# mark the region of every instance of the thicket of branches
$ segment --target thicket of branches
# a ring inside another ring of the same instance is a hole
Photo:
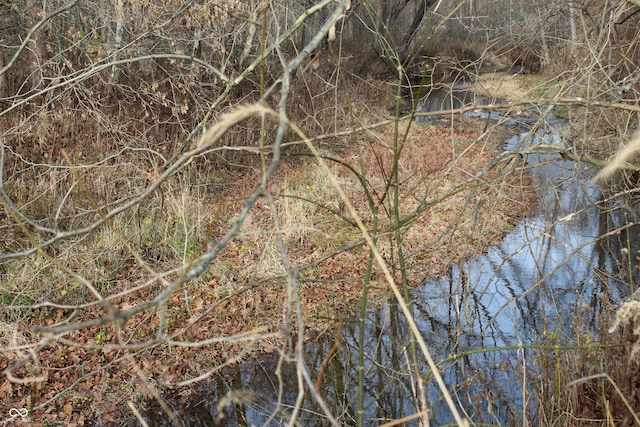
[[[367,299],[381,294],[370,282],[392,291],[413,333],[407,340],[407,365],[417,390],[424,387],[416,365],[427,365],[456,423],[465,425],[407,308],[407,288],[431,272],[420,266],[434,242],[409,247],[412,226],[440,203],[465,191],[465,200],[477,202],[477,211],[462,210],[433,241],[473,233],[479,248],[489,238],[482,234],[483,215],[491,215],[498,202],[481,212],[484,198],[505,196],[506,186],[516,193],[528,186],[517,152],[508,158],[497,154],[485,169],[470,171],[444,192],[426,179],[416,186],[402,179],[398,169],[418,167],[405,146],[407,130],[419,96],[436,85],[448,85],[486,71],[517,66],[524,72],[546,71],[551,76],[534,99],[501,106],[506,112],[528,105],[560,109],[571,124],[562,146],[551,147],[557,155],[602,166],[637,127],[640,71],[638,5],[629,2],[401,1],[166,1],[106,2],[24,0],[0,3],[0,281],[0,340],[5,378],[0,391],[32,398],[19,402],[35,416],[92,381],[111,369],[132,371],[138,393],[158,399],[170,418],[175,418],[148,372],[151,354],[181,351],[181,357],[198,359],[198,372],[162,372],[174,384],[188,386],[208,378],[253,352],[275,353],[296,367],[295,378],[281,378],[280,391],[292,380],[301,392],[285,412],[279,400],[268,422],[283,415],[294,426],[308,395],[316,402],[328,424],[364,423],[361,399],[348,422],[327,406],[305,357],[306,330],[314,320],[306,317],[303,287],[339,282],[347,273],[336,267],[321,273],[318,266],[346,256],[367,269],[361,282],[363,306],[327,292],[327,313],[314,313],[314,319],[329,317],[335,304],[351,305],[350,314],[365,317]],[[339,157],[358,143],[368,150],[385,123],[393,129],[389,152],[372,151],[360,164]],[[637,171],[629,155],[617,167],[625,170],[612,195],[636,198]],[[274,304],[282,304],[278,330],[268,330],[256,320]],[[52,386],[96,352],[100,358],[84,365],[68,389]],[[472,145],[484,152],[498,128],[489,125]],[[207,330],[232,315],[247,322],[234,330]],[[416,393],[416,412],[427,426],[430,406],[426,396]],[[290,166],[312,163],[312,167],[284,177],[283,157]],[[229,394],[220,407],[255,397]],[[332,319],[312,325],[324,332],[339,323]],[[339,233],[328,236],[324,224],[344,224]],[[216,352],[215,364],[206,365],[202,353]],[[374,167],[382,170],[382,180],[367,174]],[[473,148],[455,154],[453,166]],[[368,209],[356,212],[354,198]],[[366,256],[354,255],[354,248],[365,248]],[[331,193],[312,193],[323,184]],[[42,365],[53,357],[59,365]],[[335,171],[348,170],[349,179]],[[305,214],[288,216],[297,209]]]

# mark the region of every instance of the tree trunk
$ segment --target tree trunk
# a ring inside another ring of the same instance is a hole
[[[123,44],[124,24],[125,15],[124,14],[124,9],[126,5],[126,0],[118,0],[116,10],[116,28],[114,44],[115,53],[114,54],[114,61],[117,61],[120,57],[120,50]],[[111,83],[116,84],[119,79],[120,71],[119,66],[114,64],[112,68],[111,75]]]
[[[6,97],[8,93],[7,86],[7,80],[6,73],[7,72],[0,74],[0,98],[4,98]],[[0,70],[2,70],[5,66],[4,59],[3,61],[3,56],[0,52]]]

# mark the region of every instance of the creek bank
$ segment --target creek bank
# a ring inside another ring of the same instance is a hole
[[[487,187],[450,197],[425,213],[420,221],[414,223],[404,239],[405,248],[412,256],[406,261],[413,286],[420,283],[427,277],[438,276],[464,260],[469,259],[497,244],[536,203],[535,192],[526,173],[511,177],[502,175],[505,171],[499,170],[486,175]],[[498,148],[513,129],[501,129],[492,134],[491,141],[478,141],[483,122],[473,118],[461,116],[455,118],[455,127],[412,125],[405,143],[410,156],[409,162],[403,164],[403,169],[412,174],[423,187],[426,182],[418,171],[427,171],[432,180],[429,196],[435,199],[459,183],[480,171],[495,158]],[[276,401],[278,397],[275,389],[270,386],[278,363],[278,357],[260,355],[254,360],[248,360],[225,371],[224,376],[213,380],[206,386],[191,390],[193,394],[192,398],[174,400],[176,410],[188,416],[201,417],[190,410],[205,402],[207,417],[215,418],[219,412],[216,405],[228,390],[253,390],[263,403]],[[364,266],[366,261],[366,247],[359,256],[330,262],[332,269],[342,272],[346,281],[337,288],[328,280],[314,282],[315,289],[306,288],[301,293],[308,316],[322,302],[325,307],[331,307],[331,298],[357,306],[361,289],[357,283],[363,272],[355,269],[354,260]],[[359,147],[357,157],[359,163],[370,166],[368,180],[374,189],[384,185],[383,177],[390,172],[390,147],[395,131],[391,124],[368,135],[369,142]],[[373,282],[370,315],[385,322],[382,329],[403,338],[406,332],[389,331],[390,323],[398,324],[400,315],[386,302],[389,298],[382,280]],[[333,343],[331,330],[319,336],[315,343],[307,342],[307,364],[317,370]],[[356,338],[355,316],[348,311],[337,313],[347,326],[342,335],[350,348]],[[232,419],[248,416],[252,423],[262,424],[269,416],[252,409],[249,403],[244,415],[231,410]],[[411,200],[416,194],[416,188],[403,178],[406,186],[406,213],[416,208]],[[353,384],[353,377],[339,379],[334,376],[338,373],[328,369],[325,373],[326,383],[332,384],[336,381]],[[323,326],[311,317],[306,317],[307,324],[312,327]],[[341,362],[350,367],[347,353],[338,356]],[[494,181],[503,185],[497,193],[485,190],[496,187]],[[285,365],[290,375],[295,377],[295,366]],[[343,158],[354,158],[355,152],[342,153]],[[387,254],[386,244],[382,239],[379,244]],[[357,205],[360,212],[364,211],[363,200]],[[336,391],[322,388],[323,392],[333,395]],[[366,326],[369,331],[379,330],[378,326]],[[367,337],[373,343],[376,339],[375,334]],[[470,204],[477,196],[483,200]],[[314,294],[320,298],[314,303],[312,299]],[[489,207],[486,211],[477,209],[482,206]],[[376,174],[376,164],[382,165]],[[339,392],[350,394],[352,389]],[[444,176],[437,171],[447,171]],[[336,412],[340,404],[336,400]],[[396,414],[401,417],[401,409]]]
[[[623,216],[601,207],[598,189],[590,181],[593,172],[584,164],[561,161],[550,154],[525,155],[523,167],[534,176],[539,205],[496,245],[491,247],[484,255],[454,264],[449,271],[411,291],[412,315],[438,364],[446,383],[461,411],[476,423],[510,425],[527,416],[535,424],[541,409],[529,398],[539,392],[537,378],[546,378],[538,358],[546,351],[561,351],[563,345],[574,345],[597,335],[601,329],[600,317],[610,305],[628,295],[629,287],[621,278],[620,254],[624,254],[625,242],[618,234],[607,234],[610,227],[625,227]],[[327,367],[319,390],[332,413],[354,414],[359,393],[365,393],[365,419],[375,419],[381,422],[396,420],[418,411],[415,402],[413,375],[401,375],[416,368],[407,367],[405,354],[410,337],[406,320],[395,303],[370,308],[365,321],[364,354],[372,357],[371,363],[365,361],[367,384],[363,391],[356,390],[358,371],[359,326],[355,322],[343,327],[339,351]],[[278,358],[261,359],[260,369],[253,369],[251,364],[243,364],[227,373],[227,380],[208,389],[202,389],[181,406],[188,412],[199,401],[205,406],[208,418],[220,412],[212,402],[219,401],[228,389],[253,390],[259,397],[260,405],[245,401],[242,411],[230,409],[230,421],[244,419],[260,425],[273,412],[280,423],[286,421],[287,413],[272,406],[273,401],[282,401],[293,405],[297,392],[295,383],[288,384],[283,396],[273,386],[278,380],[269,373],[276,371]],[[559,144],[562,122],[547,116],[542,124],[517,133],[504,141],[503,148],[509,151],[523,150],[537,144]],[[430,422],[435,425],[446,425],[454,422],[438,387],[429,380],[429,367],[419,365],[427,400],[430,404]],[[306,364],[316,373],[334,344],[331,338],[306,346]],[[281,368],[285,378],[295,378],[296,365],[286,364]],[[303,409],[316,414],[321,409],[308,400]],[[640,246],[640,238],[627,241],[635,254]],[[632,226],[631,235],[640,236],[638,226]],[[416,421],[408,421],[408,425],[418,425]],[[584,351],[595,351],[587,346]]]

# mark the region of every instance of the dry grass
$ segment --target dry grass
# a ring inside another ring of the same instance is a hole
[[[640,148],[640,131],[636,131],[627,145],[622,145],[618,151],[618,152],[602,170],[598,174],[595,178],[596,181],[603,181],[608,179],[621,169],[631,160],[635,157]]]

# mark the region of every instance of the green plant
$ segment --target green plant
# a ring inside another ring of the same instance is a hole
[[[94,337],[94,341],[96,345],[101,346],[105,344],[106,342],[106,334],[104,331],[100,331],[96,333]]]

